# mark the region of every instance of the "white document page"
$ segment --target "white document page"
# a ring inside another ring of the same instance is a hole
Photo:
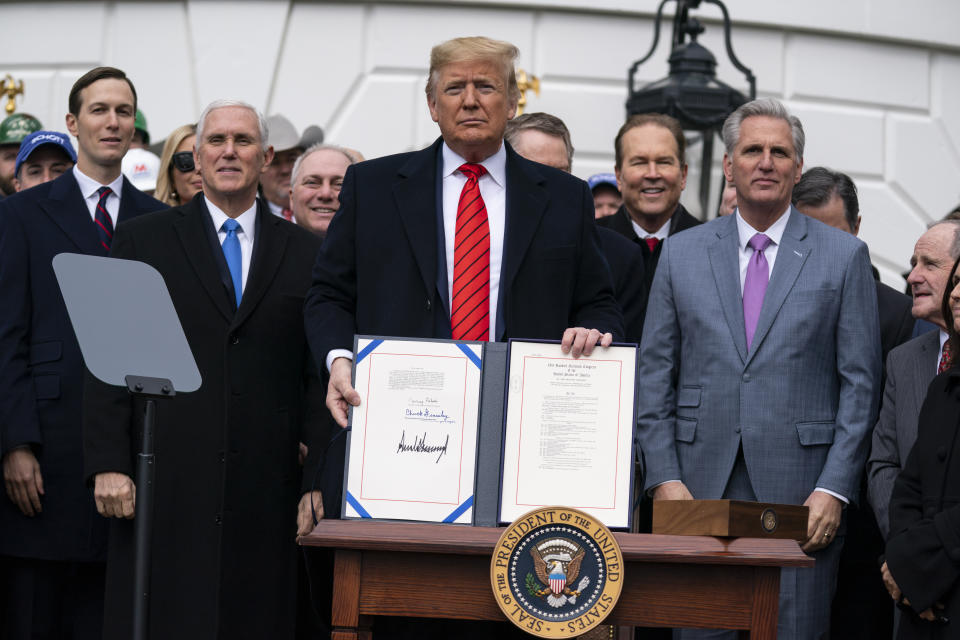
[[[607,527],[628,527],[631,503],[630,486],[632,479],[636,353],[635,347],[596,348],[590,357],[573,358],[560,352],[560,344],[513,341],[510,347],[509,389],[507,403],[500,520],[507,523],[535,508],[554,505],[581,509],[600,519]]]

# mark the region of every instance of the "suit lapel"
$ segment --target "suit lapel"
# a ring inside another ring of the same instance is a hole
[[[777,251],[775,264],[772,271],[759,316],[752,346],[747,360],[748,364],[769,331],[788,294],[793,287],[806,260],[810,253],[811,249],[806,241],[807,229],[807,221],[801,214],[791,207],[790,216]]]
[[[117,218],[114,222],[115,227],[120,223],[133,217],[140,211],[138,204],[139,199],[143,194],[138,190],[124,177],[121,189],[120,207],[119,208]]]
[[[915,406],[915,410],[919,412],[927,393],[928,385],[935,375],[938,365],[937,357],[939,350],[939,340],[940,334],[939,330],[934,330],[923,336],[919,346],[918,356],[913,360],[912,390]]]
[[[524,259],[531,242],[545,212],[549,197],[542,185],[543,179],[531,164],[521,160],[511,148],[507,145],[506,176],[506,193],[504,245],[500,282],[502,290],[500,294],[500,300],[507,300],[512,283]]]
[[[273,215],[265,204],[258,198],[257,228],[252,259],[248,274],[248,280],[242,296],[240,305],[235,316],[233,325],[237,326],[243,323],[256,307],[267,291],[282,261],[290,230],[282,224],[281,218]]]
[[[440,141],[428,148],[412,155],[409,161],[400,168],[393,190],[398,212],[414,257],[417,264],[427,292],[431,292],[436,288],[437,266],[437,242],[436,189],[437,157]]]
[[[211,252],[212,249],[205,230],[203,217],[208,215],[202,198],[197,198],[181,208],[181,217],[174,222],[174,228],[189,262],[217,308],[229,322],[235,315],[232,301],[228,298],[228,294],[219,277],[219,270]]]
[[[630,216],[625,207],[621,205],[620,209],[613,215],[609,227],[620,233],[637,244],[641,244],[640,238],[637,235],[633,226]]]
[[[736,222],[733,216],[730,216],[717,232],[718,239],[709,246],[708,255],[718,292],[722,310],[741,361],[746,361],[747,353],[742,301],[739,279],[739,271],[738,236]]]
[[[40,201],[39,206],[63,231],[82,253],[90,255],[103,256],[107,254],[100,242],[94,223],[72,171],[68,171],[52,183],[47,198]]]

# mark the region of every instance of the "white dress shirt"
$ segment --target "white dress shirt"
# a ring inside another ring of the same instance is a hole
[[[502,143],[497,152],[480,163],[488,172],[477,181],[486,209],[490,234],[489,269],[490,282],[489,301],[489,340],[495,340],[497,306],[505,227],[505,195],[506,179],[505,170],[506,155],[505,148]],[[448,300],[452,302],[453,292],[455,233],[457,212],[461,193],[467,181],[466,176],[457,169],[467,161],[443,143],[442,148],[442,196]]]
[[[236,234],[240,245],[242,261],[241,268],[241,293],[245,288],[252,258],[255,235],[255,230],[257,211],[257,201],[255,198],[253,205],[235,218],[239,225]],[[204,200],[213,222],[214,227],[217,231],[219,242],[221,246],[226,238],[226,231],[221,228],[229,216],[213,203],[204,195]]]
[[[265,201],[273,215],[283,218],[283,207],[277,205],[266,199]]]
[[[477,181],[487,213],[490,234],[489,271],[490,278],[489,307],[489,340],[495,340],[498,296],[505,230],[506,186],[506,149],[502,144],[497,152],[480,163],[488,172]],[[456,218],[460,195],[468,179],[457,169],[467,161],[443,143],[442,148],[442,211],[447,282],[448,300],[452,301],[452,295]],[[334,359],[338,357],[352,358],[353,354],[349,350],[335,349],[326,354],[326,363],[328,372]]]
[[[651,237],[653,237],[662,242],[664,240],[669,236],[669,230],[673,215],[660,227],[660,228],[653,233],[649,233],[642,227],[631,217],[630,220],[634,231],[639,238],[644,239]]]
[[[752,237],[759,232],[747,223],[736,209],[735,214],[738,232],[739,262],[739,271],[741,294],[743,290],[747,268],[754,251],[748,244]],[[789,206],[787,211],[763,233],[770,238],[771,242],[764,251],[763,254],[768,264],[769,271],[768,276],[772,275],[780,243],[791,213]]]
[[[107,185],[103,185],[79,171],[78,165],[74,165],[72,170],[90,214],[92,220],[95,220],[96,208],[99,198],[97,191],[104,186],[109,187],[112,192],[107,198],[105,206],[114,227],[116,227],[123,181],[122,173],[113,181]]]

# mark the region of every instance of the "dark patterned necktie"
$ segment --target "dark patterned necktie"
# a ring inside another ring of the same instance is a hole
[[[950,346],[950,341],[948,340],[943,346],[941,358],[938,367],[938,374],[950,369],[953,365],[953,357]]]
[[[109,187],[100,187],[97,192],[99,197],[96,207],[95,214],[95,221],[100,241],[105,251],[109,252],[111,246],[114,228],[111,218],[106,208],[106,203],[108,198],[112,191]]]
[[[453,340],[489,340],[489,296],[490,278],[489,267],[490,241],[487,211],[479,189],[478,179],[487,172],[483,165],[468,163],[458,168],[467,178],[459,199],[456,221],[451,312],[451,327]]]

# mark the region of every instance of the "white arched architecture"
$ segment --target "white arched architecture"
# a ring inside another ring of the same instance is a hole
[[[435,43],[455,36],[481,34],[511,41],[521,49],[520,67],[542,78],[541,96],[528,95],[528,111],[550,111],[568,122],[577,150],[573,170],[582,177],[613,168],[612,139],[624,116],[627,68],[649,48],[657,0],[475,0],[471,2],[350,2],[189,0],[152,2],[0,2],[0,76],[8,72],[27,86],[18,110],[36,114],[48,128],[62,129],[68,91],[75,78],[94,65],[107,64],[124,68],[135,82],[154,140],[197,117],[204,104],[216,98],[237,96],[269,113],[282,112],[300,129],[312,123],[323,126],[328,140],[361,150],[368,158],[427,145],[438,133],[424,105],[423,89],[429,49]],[[960,3],[952,0],[905,3],[898,0],[810,0],[790,3],[755,0],[729,0],[736,54],[758,77],[758,95],[780,97],[802,118],[807,132],[806,166],[826,165],[851,174],[859,186],[863,220],[861,237],[868,242],[885,281],[900,289],[914,241],[928,221],[940,218],[960,200]],[[706,4],[697,14],[708,27],[701,41],[718,57],[720,79],[745,90],[745,83],[726,58],[716,8]],[[640,70],[639,78],[648,82],[667,75],[669,22],[660,49]],[[697,213],[698,163],[693,163],[684,203]],[[714,172],[719,178],[719,143]]]

